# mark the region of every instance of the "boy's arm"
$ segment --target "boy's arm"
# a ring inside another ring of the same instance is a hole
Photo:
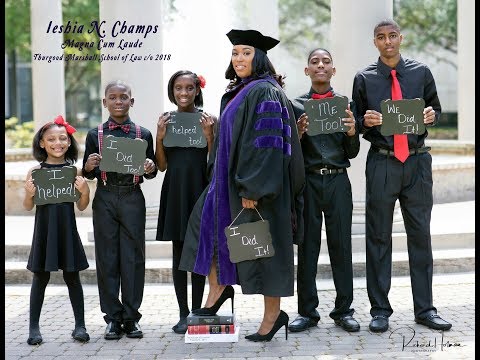
[[[148,130],[144,129],[146,130],[145,140],[147,140],[146,159],[146,163],[149,160],[153,161],[153,170],[148,172],[145,172],[143,176],[144,176],[145,179],[151,179],[155,177],[157,175],[158,169],[156,165],[156,159],[154,151],[153,140],[152,134]]]
[[[91,154],[98,154],[98,145],[96,142],[96,135],[93,131],[89,131],[86,138],[85,143],[85,151],[83,160],[82,171],[82,175],[86,178],[92,180],[95,178],[96,173],[96,169],[98,165],[92,168],[92,165],[87,163]],[[90,160],[91,163],[94,160]],[[97,157],[100,158],[100,156]]]

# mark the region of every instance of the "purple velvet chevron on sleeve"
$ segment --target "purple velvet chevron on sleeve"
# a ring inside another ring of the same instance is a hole
[[[257,105],[256,109],[256,113],[259,114],[269,112],[275,112],[280,113],[282,112],[282,108],[280,102],[276,101],[268,100],[269,101],[264,101]]]
[[[265,130],[269,130],[274,132],[267,135],[263,133],[258,135],[254,142],[254,146],[258,148],[275,148],[282,149],[285,155],[291,155],[291,147],[290,143],[291,139],[291,128],[288,123],[289,115],[287,107],[281,105],[280,101],[266,100],[257,105],[256,112],[259,116],[259,118],[255,123],[255,130],[260,131]],[[282,130],[282,133],[275,134],[275,130]],[[267,113],[270,117],[262,117],[262,115],[266,115]]]

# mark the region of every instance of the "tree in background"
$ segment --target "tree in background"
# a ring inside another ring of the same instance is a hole
[[[304,57],[305,49],[309,49],[321,45],[326,47],[329,40],[330,18],[330,0],[278,0],[279,12],[279,27],[281,44],[292,54],[300,58]]]
[[[65,61],[65,96],[67,108],[67,119],[75,125],[88,127],[92,126],[87,124],[76,124],[77,120],[82,120],[92,117],[92,114],[101,114],[101,105],[99,99],[100,94],[101,64],[97,61]],[[9,70],[10,117],[19,116],[17,105],[20,100],[17,98],[18,94],[17,66],[19,62],[27,63],[31,62],[30,0],[5,0],[5,52],[8,56]],[[62,0],[62,6],[63,26],[69,19],[71,24],[82,24],[86,27],[94,20],[99,20],[99,0]],[[95,32],[89,33],[85,31],[79,34],[75,33],[63,34],[64,39],[72,39],[79,42],[97,43],[99,39]],[[176,12],[175,0],[162,0],[165,13],[160,22],[166,25],[173,20],[173,16]],[[81,52],[76,48],[66,47],[63,54],[92,55],[100,56],[100,51],[96,47],[90,48],[84,47]],[[82,110],[89,110],[81,118],[77,119],[77,115]],[[32,119],[19,119],[20,123]],[[46,0],[35,0],[44,1],[48,7]]]
[[[402,48],[412,51],[427,53],[440,62],[444,62],[450,64],[456,68],[455,56],[457,52],[457,0],[393,0],[394,10],[394,18],[400,26],[405,36]],[[329,0],[279,0],[279,9],[280,39],[283,45],[290,53],[303,58],[305,50],[318,46],[328,46],[329,39],[330,17],[331,9]],[[450,57],[439,55],[438,49],[443,49],[454,56]]]
[[[30,57],[30,0],[5,0],[5,49],[11,68],[9,71],[9,93],[14,95],[10,97],[10,103],[11,115],[17,115],[17,74],[16,70],[18,61],[29,61]]]
[[[394,17],[400,26],[405,35],[402,46],[409,50],[427,54],[440,62],[444,62],[452,65],[456,70],[457,40],[457,0],[396,0],[394,3]],[[453,56],[444,56],[444,54],[438,52],[438,49],[442,49]]]
[[[5,48],[11,68],[9,82],[11,116],[17,116],[17,92],[18,82],[16,78],[18,62],[31,62],[30,0],[5,0]],[[70,111],[67,110],[67,118],[75,124],[77,109],[77,95],[80,90],[84,92],[92,86],[100,87],[100,63],[96,61],[65,61],[65,94],[67,106]],[[99,5],[98,0],[62,0],[62,12],[63,19],[69,19],[73,25],[76,20],[78,24],[89,24],[93,20],[99,18]],[[98,42],[98,36],[94,33],[82,32],[84,33],[64,34],[64,39],[67,38],[85,42]],[[81,55],[100,53],[96,48],[83,48]],[[63,50],[65,54],[78,53],[78,49],[68,47]],[[87,104],[86,108],[92,109],[92,107]],[[19,119],[23,121],[30,119]]]
[[[455,58],[437,52],[441,49],[456,56],[457,48],[457,0],[394,0],[394,17],[401,27],[405,35],[404,46],[406,50],[428,53],[439,61],[447,62],[456,68]],[[280,37],[282,44],[294,56],[303,56],[305,49],[317,46],[328,46],[330,25],[330,0],[278,0]],[[9,87],[11,116],[17,116],[17,83],[16,74],[17,62],[31,62],[30,9],[30,0],[5,0],[5,51],[12,69],[9,73]],[[96,61],[65,61],[65,87],[68,119],[75,120],[79,105],[78,100],[82,98],[84,102],[92,101],[90,105],[82,106],[92,113],[101,113],[99,100],[90,98],[90,93],[99,94],[100,82],[100,63]],[[99,0],[62,0],[64,24],[68,20],[82,24],[90,24],[91,21],[99,18]],[[174,0],[162,0],[164,4],[165,14],[161,21],[165,27],[169,21],[174,21],[174,16],[177,11]],[[63,34],[69,38],[75,37],[75,41],[98,42],[97,34],[85,32],[81,34]],[[84,48],[80,54],[99,54],[100,51],[95,48]],[[66,48],[65,53],[79,52],[74,48]]]

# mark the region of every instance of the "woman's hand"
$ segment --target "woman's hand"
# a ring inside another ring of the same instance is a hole
[[[255,207],[258,203],[256,200],[252,200],[248,199],[242,197],[242,207],[245,208],[254,209]]]

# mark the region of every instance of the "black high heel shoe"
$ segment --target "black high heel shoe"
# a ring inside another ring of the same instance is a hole
[[[234,293],[235,295],[234,289],[231,285],[227,285],[224,289],[218,300],[217,300],[213,306],[209,307],[205,307],[198,309],[191,310],[194,315],[205,316],[210,316],[215,315],[221,306],[227,299],[231,298],[232,312],[233,314],[234,310]]]
[[[280,310],[280,313],[275,322],[270,332],[264,335],[261,335],[257,333],[245,336],[245,339],[256,342],[266,341],[270,341],[279,329],[283,326],[285,326],[285,333],[286,341],[288,338],[288,326],[289,318],[287,314],[282,310]]]

